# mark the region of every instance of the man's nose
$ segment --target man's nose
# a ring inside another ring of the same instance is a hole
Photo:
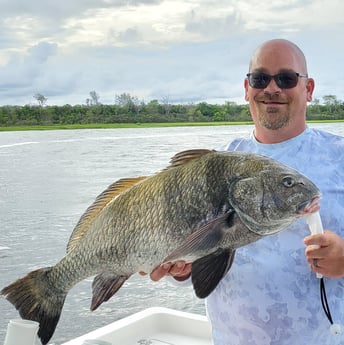
[[[273,77],[268,84],[264,89],[264,92],[267,93],[278,93],[282,91],[283,90],[279,87]]]

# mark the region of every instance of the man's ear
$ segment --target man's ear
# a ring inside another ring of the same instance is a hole
[[[245,96],[245,100],[248,101],[249,101],[248,93],[248,89],[249,85],[248,80],[246,77],[244,81]]]
[[[312,97],[315,86],[315,83],[313,78],[308,78],[306,86],[307,94],[307,102],[311,102],[312,101]]]

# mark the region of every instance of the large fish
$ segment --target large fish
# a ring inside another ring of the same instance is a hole
[[[7,286],[1,292],[19,311],[22,318],[38,321],[40,325],[38,334],[43,344],[47,344],[57,325],[67,293],[79,281],[94,275],[92,310],[111,297],[132,274],[140,271],[149,272],[162,263],[183,260],[192,263],[192,283],[197,296],[203,298],[209,295],[229,269],[233,260],[235,249],[283,230],[302,215],[319,210],[320,191],[310,180],[296,171],[268,158],[251,153],[219,152],[207,150],[190,150],[178,154],[173,158],[169,167],[153,176],[119,180],[102,193],[81,217],[72,234],[67,247],[67,255],[55,266],[36,270]]]

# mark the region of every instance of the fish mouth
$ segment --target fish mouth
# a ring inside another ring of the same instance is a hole
[[[319,202],[321,198],[321,195],[316,195],[311,201],[307,201],[300,204],[297,209],[297,213],[302,216],[308,214],[313,213],[319,211],[320,207],[320,206]]]

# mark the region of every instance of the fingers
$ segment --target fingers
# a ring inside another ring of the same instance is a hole
[[[314,248],[319,247],[329,246],[329,240],[328,235],[324,233],[325,234],[321,234],[311,235],[304,238],[304,244],[307,246],[314,246]]]
[[[157,281],[164,277],[165,276],[173,276],[175,279],[180,280],[184,280],[188,278],[190,276],[191,272],[191,263],[186,263],[183,261],[179,261],[173,264],[171,263],[164,263],[163,265],[159,266],[152,271],[150,275],[150,277],[153,281]]]
[[[313,259],[312,262],[313,266],[319,268],[318,263],[318,259]]]
[[[311,269],[316,272],[319,273],[319,269],[323,268],[322,267],[322,262],[324,257],[326,257],[326,250],[327,252],[326,246],[324,246],[327,241],[328,240],[324,239],[324,235],[322,234],[316,234],[318,235],[313,235],[309,236],[304,239],[304,242],[307,246],[305,250],[306,259]]]
[[[312,270],[325,276],[332,278],[344,277],[344,240],[339,236],[333,232],[327,231],[323,234],[312,235],[305,238],[304,242],[307,246],[305,250],[306,259]]]
[[[318,270],[324,267],[324,259],[314,258],[308,258],[307,261],[310,267],[313,271],[317,271],[319,274],[319,271]]]
[[[177,262],[177,264],[172,266],[170,273],[175,279],[179,281],[183,281],[189,278],[191,274],[191,272],[192,264],[190,263],[181,262]],[[171,272],[172,270],[172,274]]]
[[[169,275],[169,272],[171,268],[172,264],[166,263],[157,267],[150,273],[150,277],[153,281],[157,281],[164,277],[165,276]]]

